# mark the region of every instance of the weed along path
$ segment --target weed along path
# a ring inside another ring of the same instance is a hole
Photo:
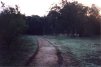
[[[27,66],[34,67],[69,67],[64,65],[69,64],[68,63],[68,61],[66,64],[66,61],[63,60],[67,58],[63,56],[62,55],[62,54],[58,48],[52,43],[46,39],[44,38],[38,38],[38,49],[36,54],[30,58],[30,59],[27,64]],[[67,56],[68,58],[66,59],[71,61],[71,58]],[[65,64],[63,63],[65,62]]]

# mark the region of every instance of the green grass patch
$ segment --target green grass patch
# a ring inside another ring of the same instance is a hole
[[[81,67],[101,67],[101,42],[100,38],[77,38],[79,37],[72,38],[74,37],[70,38],[72,37],[57,36],[46,36],[51,42],[55,43],[55,45],[59,47],[61,51],[65,53],[68,52],[72,53],[76,59],[78,59],[81,63]]]
[[[37,47],[36,43],[37,45],[36,37],[34,36],[27,36],[29,35],[19,37],[14,41],[13,41],[10,47],[10,51],[11,49],[10,53],[9,57],[10,55],[8,62],[10,66],[23,66],[25,63],[26,65],[26,63],[31,56],[35,53]]]

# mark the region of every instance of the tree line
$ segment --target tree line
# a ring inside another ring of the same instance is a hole
[[[64,34],[68,36],[93,36],[100,35],[101,33],[100,25],[101,23],[101,17],[99,13],[99,11],[93,3],[92,7],[88,7],[83,5],[82,4],[75,1],[76,2],[68,2],[66,1],[62,3],[62,6],[60,6],[56,5],[52,7],[47,16],[45,16],[41,17],[37,15],[27,16],[24,15],[20,13],[19,9],[17,5],[14,7],[6,7],[4,3],[2,1],[1,4],[2,4],[1,8],[3,8],[3,11],[1,11],[0,16],[0,43],[7,43],[7,44],[9,43],[17,36],[25,34],[38,35],[57,35],[61,34],[65,35]]]
[[[100,25],[101,23],[101,17],[99,13],[99,11],[95,5],[93,4],[92,3],[92,7],[85,6],[80,3],[76,2],[77,1],[73,2],[68,2],[66,1],[62,3],[62,6],[58,6],[56,5],[52,7],[47,16],[41,17],[37,15],[29,16],[26,17],[26,20],[29,27],[27,33],[27,34],[38,35],[52,35],[65,34],[71,36],[93,36],[100,35],[101,33]]]

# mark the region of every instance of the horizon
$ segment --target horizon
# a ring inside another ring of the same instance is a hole
[[[7,6],[13,6],[14,7],[16,5],[20,6],[19,7],[19,11],[20,9],[21,13],[26,15],[27,16],[35,15],[44,16],[48,14],[48,12],[53,5],[54,7],[54,4],[58,4],[62,1],[60,0],[54,0],[56,1],[52,0],[46,0],[42,1],[36,0],[29,0],[31,1],[27,0],[26,1],[24,0],[8,0],[10,1],[4,0],[0,0],[0,1],[4,2]],[[93,4],[94,4],[99,8],[97,9],[101,9],[100,1],[96,0],[97,1],[91,0],[71,0],[74,1],[79,1],[77,2],[81,3],[86,6],[90,6],[89,7]],[[1,3],[0,5],[1,7]],[[27,5],[26,6],[26,4],[27,4]]]

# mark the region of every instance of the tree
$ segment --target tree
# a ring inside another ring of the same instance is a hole
[[[99,11],[95,5],[91,5],[93,6],[91,8],[87,6],[81,5],[83,4],[76,2],[78,1],[70,2],[66,1],[68,0],[62,0],[61,5],[62,3],[62,6],[58,6],[56,3],[56,5],[52,7],[47,16],[43,17],[42,17],[35,15],[27,17],[26,18],[29,28],[27,32],[30,34],[39,35],[50,34],[54,35],[52,34],[58,35],[56,34],[61,34],[61,33],[63,34],[75,36],[89,36],[100,35],[101,32],[99,31],[101,30],[100,27],[101,21],[100,23],[101,18],[100,18],[101,16],[99,15]]]
[[[43,23],[44,19],[44,18],[39,17],[41,16],[34,15],[32,16],[26,17],[26,19],[28,26],[27,34],[40,35],[43,33],[43,27],[44,21]]]
[[[87,7],[83,6],[84,5],[77,3],[79,2],[71,2],[73,3],[68,2],[66,3],[65,4],[61,10],[59,11],[61,15],[61,24],[65,25],[63,27],[65,28],[63,28],[65,33],[70,34],[76,34],[74,33],[80,34],[81,32],[80,33],[81,30],[79,29],[82,29],[82,26],[81,26],[86,19],[87,9]],[[80,18],[81,18],[81,19],[80,20]]]
[[[3,10],[0,14],[0,42],[4,42],[1,44],[6,43],[4,44],[9,44],[10,46],[11,41],[17,36],[21,34],[25,31],[26,27],[25,16],[20,13],[20,10],[19,12],[17,5],[16,8],[11,7],[7,7],[3,6],[3,8],[2,6]]]
[[[60,15],[61,14],[57,12],[56,9],[55,10],[51,10],[47,16],[48,23],[50,28],[51,34],[57,34],[59,31],[58,27],[59,23],[58,22]]]
[[[20,13],[20,10],[19,12],[17,5],[15,8],[11,7],[6,7],[2,1],[2,7],[0,8],[4,8],[3,9],[0,14],[0,53],[1,55],[0,56],[5,58],[0,62],[1,67],[2,66],[6,65],[7,66],[12,65],[11,60],[14,55],[13,56],[12,49],[13,51],[12,46],[13,45],[14,46],[18,46],[14,44],[11,43],[15,41],[16,37],[17,37],[23,34],[27,27],[25,19],[25,16]],[[22,45],[17,45],[20,46]]]
[[[75,33],[80,35],[81,36],[90,36],[99,35],[101,30],[100,27],[101,22],[100,21],[101,17],[100,19],[99,11],[95,5],[93,4],[91,8],[86,6],[83,6],[83,5],[79,3],[74,1],[75,2],[71,2],[63,1],[63,3],[62,7],[59,12],[61,16],[61,20],[59,20],[62,26],[63,32],[67,33],[68,35],[68,33],[72,34],[76,34]]]

